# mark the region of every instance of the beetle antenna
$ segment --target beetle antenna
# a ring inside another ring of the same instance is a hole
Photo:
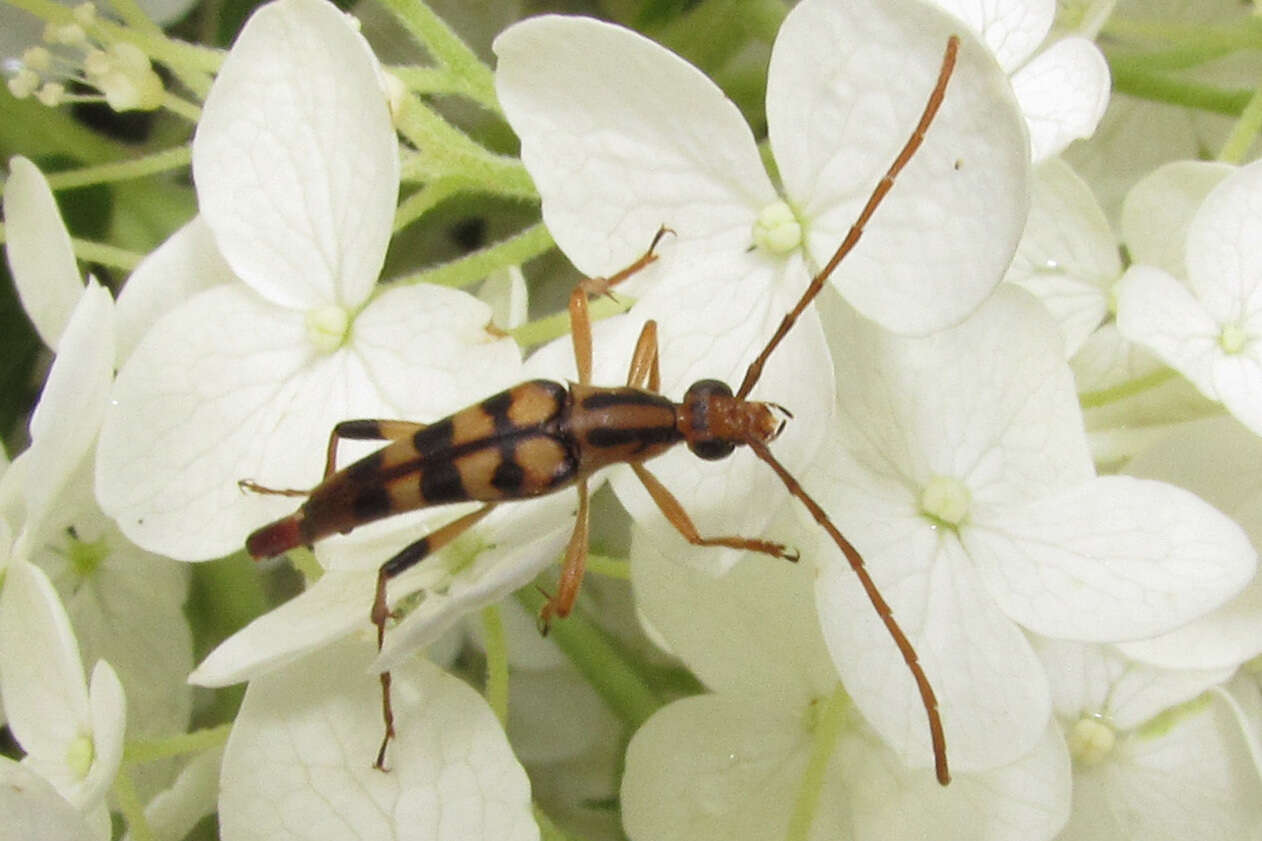
[[[752,439],[747,442],[755,454],[774,470],[791,494],[801,502],[842,551],[859,580],[873,606],[902,655],[915,681],[928,718],[937,779],[943,785],[950,783],[944,733],[935,693],[919,662],[917,653],[894,618],[891,610],[872,580],[859,553],[830,520],[825,512],[805,491],[800,484],[775,458],[763,442]]]
[[[795,324],[796,320],[821,290],[827,280],[838,265],[859,241],[869,220],[878,206],[892,187],[896,177],[917,151],[944,98],[946,87],[954,68],[959,46],[959,37],[953,34],[948,40],[938,79],[918,123],[897,157],[877,186],[843,241],[826,265],[812,280],[798,303],[784,318],[767,345],[749,367],[736,396],[744,400],[758,381],[768,357]]]

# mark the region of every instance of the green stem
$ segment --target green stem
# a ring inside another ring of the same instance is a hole
[[[1169,369],[1162,369],[1111,388],[1081,393],[1078,398],[1082,409],[1098,408],[1135,395],[1158,386],[1175,377],[1175,372]]]
[[[423,95],[459,95],[475,100],[480,93],[468,78],[460,76],[445,68],[408,65],[390,67],[388,71],[405,84],[408,89],[415,93]]]
[[[786,834],[786,841],[807,841],[818,807],[829,764],[834,753],[842,730],[848,719],[849,698],[839,683],[837,688],[817,712],[812,732],[811,751]]]
[[[78,260],[124,270],[129,272],[135,268],[145,256],[136,252],[102,243],[72,237],[72,244],[75,255]]]
[[[570,332],[569,314],[566,310],[527,323],[508,332],[522,348],[528,348],[551,341]],[[589,312],[593,322],[624,312],[629,309],[635,300],[621,293],[614,301],[606,296],[589,301]]]
[[[395,121],[397,129],[417,151],[405,161],[402,174],[405,179],[429,182],[450,178],[458,178],[477,188],[497,195],[528,200],[537,200],[537,193],[527,171],[518,159],[489,152],[422,102],[417,96],[405,97]]]
[[[124,763],[130,765],[143,764],[173,757],[194,753],[200,753],[224,745],[233,726],[229,723],[213,727],[163,738],[140,738],[127,741],[124,751]]]
[[[587,570],[591,573],[618,580],[630,581],[630,565],[629,560],[600,554],[589,553],[587,563]]]
[[[1145,20],[1112,15],[1099,33],[1105,38],[1129,42],[1154,42],[1168,48],[1216,50],[1223,54],[1239,50],[1256,48],[1262,46],[1262,22],[1244,14],[1228,25],[1213,26],[1202,23],[1183,23],[1170,20]]]
[[[471,285],[484,278],[497,269],[526,262],[549,250],[553,245],[552,238],[541,222],[511,237],[487,247],[434,267],[397,279],[386,285],[428,283],[459,288]]]
[[[191,146],[183,145],[134,159],[58,172],[47,176],[50,187],[55,191],[85,186],[133,179],[184,168],[191,163]]]
[[[421,0],[382,0],[383,5],[392,12],[404,27],[431,55],[437,62],[457,77],[466,80],[468,96],[490,110],[499,113],[494,87],[493,73],[444,21],[439,17]]]
[[[1236,165],[1243,163],[1246,155],[1262,130],[1262,87],[1258,87],[1252,95],[1217,156],[1217,160]]]
[[[1143,99],[1194,108],[1208,112],[1236,116],[1241,116],[1251,99],[1253,93],[1246,89],[1229,89],[1154,73],[1139,64],[1120,59],[1109,59],[1114,91]]]
[[[120,769],[114,780],[112,788],[114,799],[122,814],[134,841],[156,841],[156,837],[146,818],[143,806],[130,776],[126,769]]]
[[[503,727],[507,722],[509,694],[509,667],[507,653],[507,646],[502,619],[498,607],[494,605],[488,605],[482,609],[481,616],[483,639],[487,660],[486,700]]]
[[[110,0],[110,4],[118,14],[130,27],[152,38],[165,40],[165,35],[160,27],[152,21],[135,0]],[[168,66],[184,86],[203,99],[209,90],[211,78],[208,74],[199,70],[187,68],[180,64],[173,64]]]
[[[201,108],[197,105],[184,99],[168,91],[163,99],[162,107],[192,123],[196,124],[201,119]]]
[[[614,645],[612,641],[580,611],[576,611],[566,618],[552,622],[550,637],[583,675],[612,712],[632,730],[641,726],[664,702],[651,687],[646,675]],[[545,603],[545,597],[532,586],[517,591],[516,598],[527,610],[537,615]]]
[[[460,186],[453,180],[445,180],[426,184],[405,198],[397,207],[392,230],[396,233],[407,227],[442,202],[456,193]]]

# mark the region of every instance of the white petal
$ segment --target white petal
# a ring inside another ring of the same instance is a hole
[[[696,265],[689,285],[658,286],[636,304],[634,316],[657,320],[663,394],[680,395],[697,379],[719,379],[737,387],[748,365],[765,344],[795,300],[788,282],[771,283],[770,272],[745,279],[745,284],[734,289],[727,268],[737,263],[732,259]],[[684,447],[677,447],[645,465],[682,502],[702,536],[760,536],[789,497],[766,467],[752,453],[739,451],[720,461],[702,461]],[[816,312],[808,310],[769,360],[761,380],[751,393],[753,399],[774,401],[794,413],[781,436],[771,445],[777,458],[792,474],[800,474],[818,451],[832,407],[829,358]],[[651,538],[672,551],[687,549],[677,531],[663,516],[630,470],[612,471],[609,480],[622,503]],[[726,569],[738,558],[736,551],[712,548],[705,551],[703,563],[713,569]],[[629,355],[618,362],[624,370]]]
[[[306,659],[281,672],[252,682],[225,751],[220,802],[220,826],[224,841],[295,839],[342,841],[349,838],[389,838],[404,841],[531,841],[540,837],[531,815],[529,785],[489,707],[469,686],[421,660],[394,671],[393,698],[398,733],[388,752],[389,774],[370,767],[382,733],[378,677],[368,672],[369,644],[345,644]]]
[[[641,255],[659,226],[670,226],[677,235],[663,243],[663,261],[707,253],[741,255],[748,246],[756,213],[776,197],[756,151],[753,136],[736,107],[700,72],[664,48],[628,30],[589,19],[545,16],[513,25],[495,40],[497,96],[522,144],[522,158],[542,196],[544,222],[568,258],[586,275],[602,275],[618,270]],[[639,285],[654,275],[650,267]]]
[[[31,448],[21,456],[26,464],[26,528],[32,532],[38,530],[56,495],[88,453],[98,434],[106,408],[107,396],[113,380],[114,339],[113,301],[109,292],[91,279],[79,300],[60,340],[58,356],[50,371],[39,402],[30,420]]]
[[[837,676],[820,634],[818,620],[810,607],[814,573],[811,563],[790,564],[748,555],[729,572],[719,578],[670,558],[632,529],[632,580],[638,609],[676,655],[713,691],[763,694],[776,709],[806,708],[814,699],[831,692]]]
[[[1072,379],[1062,357],[1063,341],[1042,307],[1025,292],[1009,286],[1001,288],[975,315],[957,327],[919,340],[890,335],[843,307],[822,303],[837,377],[837,391],[848,445],[871,470],[902,477],[915,494],[936,476],[952,477],[966,484],[975,501],[1012,501],[1038,498],[1042,493],[1093,476]]]
[[[768,698],[744,693],[689,697],[659,710],[637,731],[629,744],[621,792],[624,828],[632,841],[739,841],[783,837],[810,753],[809,732],[798,707],[784,708]]]
[[[1213,389],[1232,416],[1258,434],[1262,434],[1262,341],[1255,337],[1243,351],[1233,354],[1225,354],[1217,360],[1213,367]]]
[[[1108,315],[1110,287],[1122,273],[1117,244],[1108,222],[1087,184],[1060,158],[1051,158],[1037,168],[1031,210],[1020,245],[1004,280],[1016,283],[1039,298],[1059,324],[1065,340],[1066,357],[1072,356]]]
[[[203,217],[199,215],[179,229],[145,258],[130,275],[118,298],[116,315],[118,336],[117,363],[120,368],[145,333],[159,318],[199,292],[216,285],[234,281],[236,277],[225,262]]]
[[[356,417],[389,417],[395,414],[376,392],[359,358],[345,349],[321,356],[308,342],[302,314],[273,306],[239,285],[225,285],[203,292],[159,321],[133,353],[116,382],[98,446],[96,491],[103,510],[115,518],[126,535],[142,547],[183,560],[205,560],[238,549],[249,530],[296,507],[294,499],[246,494],[236,486],[239,479],[253,479],[273,488],[311,487],[319,477],[330,428],[338,421]]]
[[[985,772],[954,774],[950,787],[941,787],[929,773],[912,774],[897,764],[886,750],[858,748],[857,737],[844,742],[840,752],[846,763],[845,777],[854,805],[854,837],[861,840],[934,838],[940,841],[1022,841],[1051,838],[1068,817],[1071,785],[1069,755],[1057,726],[1049,723],[1041,740],[1030,752],[1008,765]]]
[[[934,4],[953,13],[980,34],[1006,72],[1012,71],[1029,57],[1044,39],[1052,25],[1056,9],[1054,0],[933,0]]]
[[[478,298],[488,304],[492,309],[492,323],[501,330],[511,330],[524,324],[528,317],[528,302],[529,296],[525,278],[519,266],[510,266],[493,273],[484,280],[478,291]]]
[[[1189,423],[1132,459],[1126,466],[1126,472],[1136,476],[1169,481],[1194,492],[1236,520],[1249,535],[1255,548],[1262,543],[1262,507],[1258,500],[1262,489],[1262,440],[1230,418],[1218,417]],[[1240,664],[1262,652],[1262,580],[1256,576],[1249,586],[1238,596],[1209,615],[1166,634],[1120,646],[1128,656],[1165,668],[1206,668]]]
[[[1043,736],[1050,716],[1050,699],[1043,670],[1022,633],[997,607],[953,538],[939,539],[926,522],[916,530],[890,516],[882,529],[843,515],[840,519],[852,542],[865,558],[869,572],[915,650],[938,700],[952,773],[991,769],[1014,761],[1030,751]],[[917,769],[931,764],[928,718],[906,664],[848,564],[834,549],[821,569],[816,588],[816,602],[824,635],[847,690],[865,717],[903,761]]]
[[[1215,608],[1241,591],[1256,571],[1257,557],[1240,527],[1194,495],[1165,483],[1115,476],[1096,479],[1018,508],[978,512],[973,524],[962,533],[966,548],[1003,610],[1017,622],[1046,636],[1087,641],[1115,641],[1141,638],[1171,630]]]
[[[1090,40],[1078,37],[1068,37],[1054,43],[1012,76],[1013,89],[1029,124],[1032,159],[1037,162],[1060,153],[1074,140],[1091,136],[1100,122],[1108,103],[1111,83],[1108,65],[1098,47]]]
[[[6,757],[0,757],[0,814],[4,814],[4,834],[7,839],[26,841],[97,841],[98,836],[90,829],[79,812],[42,778],[23,765]]]
[[[275,304],[301,308],[330,304],[352,307],[366,299],[380,271],[390,233],[398,186],[398,151],[386,98],[378,83],[376,61],[362,38],[336,6],[316,0],[281,0],[261,8],[250,18],[224,63],[207,98],[193,145],[193,171],[201,210],[229,264],[244,281]]]
[[[47,182],[36,166],[24,157],[16,156],[10,159],[9,177],[5,184],[3,202],[6,228],[5,247],[14,282],[24,309],[47,346],[56,350],[62,333],[83,290],[83,280],[76,263],[69,235]]]
[[[1223,180],[1207,197],[1190,224],[1187,241],[1188,285],[1209,313],[1220,323],[1240,322],[1253,316],[1262,304],[1262,165],[1256,162],[1240,169]]]
[[[1126,837],[1173,841],[1190,837],[1253,838],[1262,819],[1262,792],[1256,771],[1239,737],[1239,730],[1220,700],[1189,709],[1167,726],[1131,735],[1114,749],[1116,757],[1093,769],[1080,770],[1075,779],[1073,815],[1060,838],[1066,841],[1093,841]]]
[[[992,290],[1007,267],[1020,236],[1029,203],[1029,164],[1024,124],[1007,81],[987,50],[964,32],[961,51],[941,109],[920,148],[874,216],[860,244],[841,264],[831,281],[858,310],[896,332],[924,334],[961,321]],[[775,45],[769,71],[767,107],[770,140],[788,196],[807,221],[809,254],[822,266],[832,255],[912,131],[935,84],[949,34],[960,31],[958,23],[919,4],[873,0],[841,4],[815,0],[799,4],[787,17]]]
[[[113,783],[122,759],[124,744],[126,713],[126,700],[121,682],[113,668],[106,661],[98,661],[93,669],[89,689],[89,698],[91,710],[91,732],[94,754],[91,768],[78,795],[82,804],[86,805],[103,800]]]
[[[460,409],[474,401],[515,384],[520,380],[520,351],[512,338],[494,336],[486,330],[492,320],[489,306],[464,291],[424,284],[407,287],[395,287],[378,296],[354,319],[352,347],[363,358],[367,371],[383,396],[404,417],[419,420],[435,420]]]
[[[391,669],[408,654],[433,642],[461,618],[477,608],[496,602],[528,583],[560,555],[572,530],[575,499],[571,491],[566,490],[546,498],[504,505],[478,527],[474,535],[484,547],[473,559],[445,581],[441,588],[436,587],[427,592],[424,600],[396,627],[388,631],[380,656],[373,664],[374,669]],[[391,599],[397,589],[391,584]]]
[[[1130,253],[1133,261],[1158,267],[1177,278],[1187,278],[1186,255],[1188,230],[1195,213],[1209,193],[1237,168],[1228,164],[1206,161],[1175,161],[1159,167],[1139,181],[1127,194],[1122,207],[1121,225],[1122,239]]]
[[[145,808],[145,817],[155,835],[161,838],[181,838],[187,836],[198,822],[216,811],[222,750],[215,749],[203,752],[191,759],[180,772],[175,782],[152,798]],[[135,841],[135,835],[129,831],[122,841]]]
[[[1201,304],[1184,285],[1159,269],[1136,264],[1128,269],[1117,285],[1117,325],[1124,337],[1145,346],[1186,377],[1207,397],[1218,400],[1213,381],[1214,364],[1224,354],[1218,342],[1219,328]]]
[[[187,678],[191,684],[212,687],[226,686],[266,674],[311,652],[324,647],[358,630],[366,633],[370,627],[369,616],[376,584],[376,573],[364,570],[330,570],[304,592],[259,617],[221,643],[198,666]]]
[[[92,736],[92,712],[76,641],[68,619],[50,581],[40,569],[17,558],[8,566],[0,602],[0,684],[9,728],[28,756],[27,762],[77,806],[89,805],[78,798],[81,779],[64,766],[69,745],[78,738]]]

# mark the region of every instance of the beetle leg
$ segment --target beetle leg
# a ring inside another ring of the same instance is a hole
[[[546,634],[552,617],[564,618],[569,614],[578,595],[585,569],[588,552],[589,530],[589,497],[586,479],[578,481],[579,506],[575,526],[565,552],[563,567],[556,594],[550,597],[541,610],[539,618],[541,632]]]
[[[360,419],[343,421],[335,425],[331,431],[327,447],[324,477],[326,479],[336,471],[336,461],[337,445],[340,440],[368,440],[395,441],[410,437],[426,427],[426,424],[399,420]]]
[[[384,640],[385,624],[391,615],[386,598],[387,583],[391,579],[414,566],[434,552],[438,551],[483,518],[496,506],[491,502],[445,525],[407,546],[383,564],[379,570],[371,618],[377,629],[377,644],[380,651]],[[384,770],[384,758],[389,741],[394,737],[393,714],[390,695],[391,677],[389,671],[380,672],[382,692],[382,708],[385,731],[374,765],[378,770]]]
[[[761,553],[795,562],[799,559],[798,553],[781,544],[769,541],[732,536],[706,538],[701,537],[682,505],[667,488],[640,463],[632,462],[631,467],[663,514],[689,543],[699,546],[720,546]]]
[[[660,371],[658,362],[659,356],[655,321],[650,320],[646,322],[642,330],[630,363],[627,381],[628,386],[642,388],[646,386],[650,391],[658,392],[660,387]]]
[[[583,278],[572,292],[569,301],[569,311],[578,379],[579,384],[590,384],[592,357],[591,323],[587,300],[588,295],[604,295],[612,297],[611,288],[635,274],[657,259],[655,250],[661,239],[668,233],[675,233],[669,227],[661,226],[655,234],[648,249],[632,263],[609,277]]]

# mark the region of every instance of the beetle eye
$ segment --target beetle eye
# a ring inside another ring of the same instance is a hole
[[[731,454],[735,448],[735,443],[718,439],[709,439],[700,441],[688,443],[689,449],[698,457],[704,460],[719,460]]]

